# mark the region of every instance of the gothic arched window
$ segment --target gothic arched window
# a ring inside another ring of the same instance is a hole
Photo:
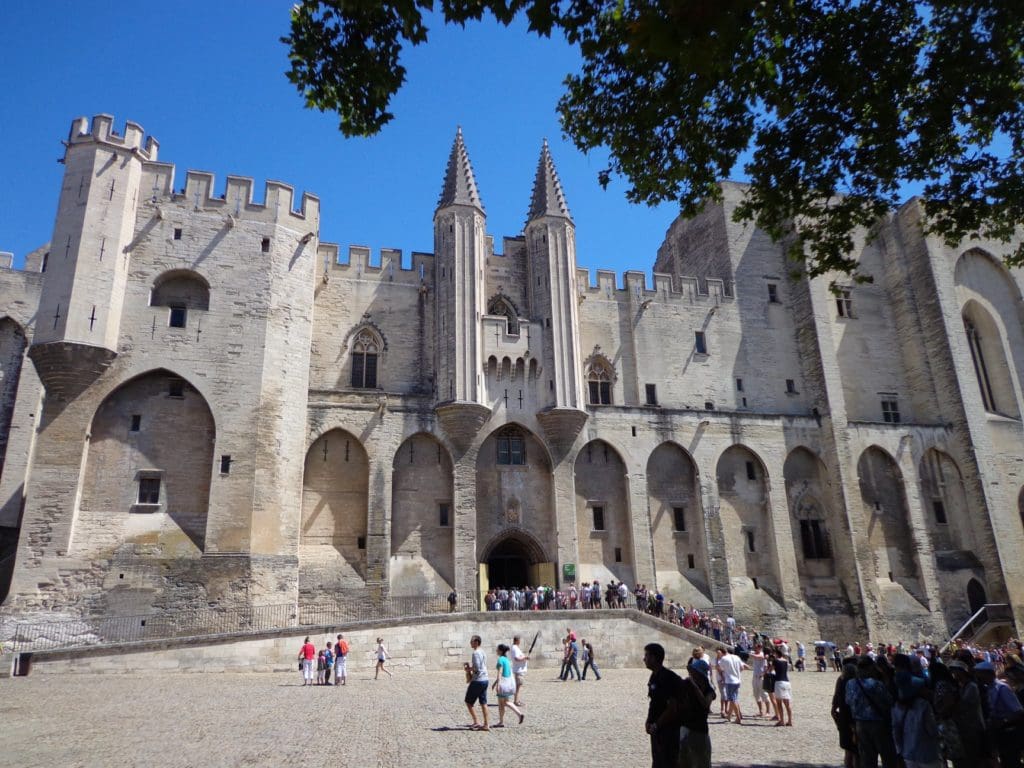
[[[589,403],[593,405],[611,405],[611,393],[612,373],[608,365],[603,360],[595,360],[591,365],[587,376],[589,395]]]
[[[519,326],[518,315],[514,307],[509,300],[502,296],[498,295],[491,299],[488,308],[488,315],[501,316],[505,316],[507,325],[507,331],[509,335],[519,335]]]
[[[796,513],[800,527],[801,541],[804,558],[809,560],[828,559],[832,557],[831,546],[824,516],[814,501],[806,501],[797,506]]]
[[[996,412],[996,405],[988,369],[986,364],[982,339],[973,321],[965,316],[964,325],[972,360],[982,397],[983,405],[987,412]]]
[[[351,383],[353,388],[377,388],[378,358],[381,347],[379,339],[368,329],[363,329],[356,336],[352,346],[352,374]]]

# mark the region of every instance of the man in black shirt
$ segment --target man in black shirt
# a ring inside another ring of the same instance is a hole
[[[652,758],[652,768],[676,768],[679,750],[680,723],[679,719],[680,701],[683,695],[683,680],[674,672],[664,667],[665,650],[660,644],[652,643],[644,647],[644,664],[651,672],[648,684],[649,708],[644,730],[650,735]]]

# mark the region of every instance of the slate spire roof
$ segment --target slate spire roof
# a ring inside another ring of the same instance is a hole
[[[452,148],[437,209],[453,205],[465,205],[475,207],[482,211],[484,210],[479,194],[475,178],[463,138],[461,127],[459,127]]]
[[[527,221],[531,221],[546,216],[563,217],[572,222],[572,217],[567,206],[566,199],[549,150],[546,138],[543,142],[535,178]]]

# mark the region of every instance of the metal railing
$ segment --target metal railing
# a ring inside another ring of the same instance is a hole
[[[961,638],[970,638],[976,636],[986,624],[994,623],[1013,625],[1014,621],[1013,612],[1008,604],[986,604],[973,614],[950,638],[941,649],[944,651],[957,640]]]
[[[447,593],[417,596],[389,596],[376,600],[342,594],[329,602],[299,606],[299,626],[325,625],[429,615],[448,614],[450,610]],[[461,612],[476,610],[476,594],[458,596],[456,610]]]
[[[361,592],[340,595],[330,601],[314,604],[294,603],[228,608],[206,607],[189,610],[124,616],[90,616],[68,619],[16,621],[3,644],[5,652],[21,653],[123,644],[177,638],[205,637],[218,635],[321,626],[449,613],[448,594],[373,597]],[[476,610],[476,594],[460,595],[455,608],[459,612]]]
[[[138,642],[183,637],[214,635],[265,630],[296,625],[296,605],[284,604],[230,608],[204,608],[181,611],[124,616],[100,616],[71,619],[21,621],[15,624],[13,635],[5,644],[5,649],[18,653]]]

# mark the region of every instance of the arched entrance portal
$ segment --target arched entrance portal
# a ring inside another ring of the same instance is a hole
[[[490,586],[497,588],[523,587],[529,584],[530,556],[524,544],[516,539],[509,538],[503,541],[492,550],[486,563]]]
[[[555,586],[555,566],[553,562],[549,562],[544,549],[537,539],[524,530],[519,529],[505,532],[494,539],[485,549],[479,565],[479,584],[481,604],[483,604],[483,597],[489,589],[544,585]]]

